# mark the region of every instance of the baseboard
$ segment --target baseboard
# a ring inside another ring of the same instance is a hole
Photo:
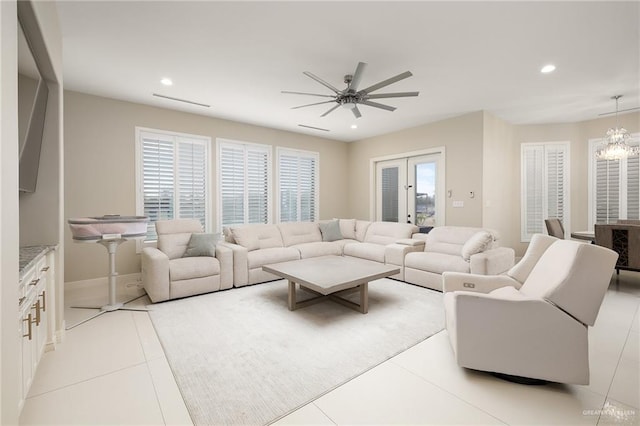
[[[90,291],[94,289],[97,292],[104,292],[108,285],[108,277],[100,277],[98,278],[68,282],[64,282],[64,287],[65,293],[72,293],[78,291]],[[116,278],[116,292],[126,291],[134,291],[129,287],[138,287],[138,288],[142,294],[142,284],[141,273],[134,273],[132,274],[128,274],[118,275]]]

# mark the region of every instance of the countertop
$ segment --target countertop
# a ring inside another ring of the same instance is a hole
[[[19,254],[19,276],[21,280],[24,273],[32,266],[42,257],[46,255],[49,251],[57,249],[57,245],[38,245],[34,246],[28,246],[20,247]]]

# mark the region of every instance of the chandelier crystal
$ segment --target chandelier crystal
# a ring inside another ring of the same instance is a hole
[[[618,101],[623,95],[617,95],[612,97],[616,102],[616,127],[608,129],[606,136],[607,144],[596,151],[596,158],[604,160],[618,160],[627,158],[631,156],[638,156],[640,153],[640,148],[636,146],[634,147],[630,146],[628,142],[630,136],[627,130],[622,127],[618,127]]]

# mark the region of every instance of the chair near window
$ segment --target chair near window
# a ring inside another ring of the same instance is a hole
[[[561,239],[565,239],[565,233],[564,228],[560,219],[556,218],[550,218],[545,220],[546,228],[549,235]]]

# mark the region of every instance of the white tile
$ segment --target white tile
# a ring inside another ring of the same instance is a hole
[[[336,424],[322,412],[314,403],[310,403],[271,424],[276,425],[334,425]]]
[[[631,331],[640,334],[640,307],[636,312],[636,314],[632,324]]]
[[[598,415],[599,417],[598,426],[635,426],[640,424],[640,410],[626,405],[612,399],[607,399],[604,406],[598,412],[590,413],[584,413],[587,415]]]
[[[129,368],[38,396],[27,399],[20,420],[20,425],[43,425],[47,424],[68,425],[162,425],[163,419],[146,364]]]
[[[582,411],[586,409],[598,409],[604,404],[605,396],[590,391],[584,387],[549,384],[541,386],[530,386],[517,384],[498,379],[487,373],[465,369],[457,366],[446,331],[440,333],[394,358],[392,362],[409,370],[487,413],[509,424],[545,424],[549,425],[584,424],[595,424],[597,418],[583,416]]]
[[[317,399],[314,403],[331,419],[337,424],[433,424],[444,425],[481,424],[503,424],[498,420],[458,398],[423,380],[419,377],[390,362],[385,362],[342,386]]]
[[[144,353],[145,357],[147,361],[162,357],[165,357],[164,352],[148,313],[144,312],[132,312],[132,314]]]
[[[28,396],[33,396],[139,364],[144,363],[145,359],[136,328],[131,312],[122,311],[108,313],[66,332],[65,339],[62,344],[57,345],[56,350],[44,354],[40,363]]]
[[[623,357],[618,364],[610,390],[607,396],[618,401],[635,408],[640,408],[640,364],[637,360],[633,360]]]
[[[193,424],[179,389],[176,383],[172,372],[166,358],[161,357],[152,360],[148,362],[148,366],[156,393],[166,425],[191,425]]]
[[[622,359],[623,359],[640,364],[640,334],[630,333],[625,344],[624,349],[622,352]]]

